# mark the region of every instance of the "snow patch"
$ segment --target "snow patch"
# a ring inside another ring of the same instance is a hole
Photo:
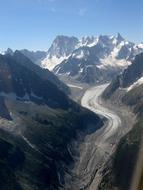
[[[118,56],[119,52],[123,46],[128,44],[128,42],[126,41],[121,41],[121,43],[119,43],[116,47],[117,41],[116,37],[113,41],[114,46],[115,45],[113,49],[109,55],[107,57],[100,59],[101,63],[102,64],[96,67],[101,68],[105,68],[109,66],[114,67],[126,67],[131,64],[131,62],[126,60],[127,59],[117,59],[116,57]]]
[[[77,53],[73,53],[72,57],[79,59],[83,59],[85,55],[83,51],[79,51],[81,52],[76,54]]]
[[[88,37],[84,36],[86,37],[82,37],[82,39],[80,39],[78,44],[77,44],[76,48],[84,47],[84,46],[88,47],[92,47],[96,45],[98,43],[99,39],[99,37],[93,37],[95,36],[90,37],[86,36]]]
[[[141,85],[142,83],[143,85],[143,76],[140,78],[130,86],[127,88],[127,91],[129,91],[136,87]]]
[[[109,55],[109,56],[103,59],[100,59],[101,63],[102,64],[96,67],[101,68],[103,68],[108,66],[113,67],[126,67],[130,65],[131,63],[131,62],[124,59],[119,60],[114,57],[113,55]]]
[[[70,75],[70,72],[67,72],[64,74],[69,75]]]
[[[2,55],[5,55],[5,52],[4,51],[0,51],[1,56]]]
[[[137,47],[143,49],[143,43],[139,44],[138,43]]]
[[[80,68],[79,73],[82,73],[83,72],[83,68]]]
[[[69,55],[68,57],[66,56],[64,56],[59,58],[55,56],[52,56],[50,59],[49,56],[46,56],[48,57],[44,59],[41,63],[41,67],[47,69],[49,69],[51,72],[55,67],[56,66],[62,62],[63,61],[67,59],[68,59]]]
[[[69,84],[67,84],[68,86],[74,88],[83,89],[83,87],[75,85]]]

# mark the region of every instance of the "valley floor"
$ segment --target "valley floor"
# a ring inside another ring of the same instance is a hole
[[[77,190],[97,190],[101,179],[102,179],[102,172],[104,168],[105,163],[109,160],[115,149],[119,141],[124,134],[127,133],[134,123],[135,119],[134,115],[126,108],[117,107],[108,102],[104,102],[101,97],[103,92],[108,85],[107,83],[102,85],[93,87],[87,90],[84,94],[81,100],[82,106],[87,108],[101,116],[105,120],[105,124],[102,128],[97,131],[87,135],[86,136],[83,142],[81,142],[78,150],[80,155],[75,164],[72,170],[66,177],[66,182],[65,189],[72,190],[76,189]],[[130,127],[129,125],[130,122]]]

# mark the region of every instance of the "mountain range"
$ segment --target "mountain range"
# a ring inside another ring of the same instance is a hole
[[[132,129],[121,139],[114,153],[105,165],[99,189],[112,190],[110,189],[129,190],[139,152],[143,129],[143,47],[143,43],[137,45],[124,39],[119,33],[117,36],[112,36],[102,35],[98,37],[83,37],[80,41],[77,37],[57,36],[48,51],[42,51],[16,50],[15,52],[9,48],[0,54],[0,151],[0,188],[3,190],[25,190],[29,189],[46,190],[56,190],[64,188],[64,177],[68,172],[69,167],[74,164],[73,151],[74,153],[73,145],[76,140],[82,138],[85,134],[89,134],[103,126],[104,121],[95,114],[81,106],[69,98],[71,91],[68,86],[59,80],[60,76],[82,83],[94,84],[111,82],[102,95],[102,100],[111,102],[115,106],[127,107],[133,112],[136,117],[136,122]]]
[[[23,54],[36,64],[40,65],[43,69],[44,68],[48,69],[53,72],[58,76],[64,75],[67,79],[71,78],[77,81],[90,84],[97,83],[101,83],[106,81],[110,81],[112,79],[124,69],[128,66],[137,54],[143,52],[143,43],[137,44],[130,42],[123,38],[118,32],[117,36],[100,35],[98,38],[93,36],[89,37],[84,37],[79,39],[75,37],[61,36],[57,36],[48,50],[49,51],[36,51],[36,52],[25,50],[20,50]],[[12,50],[8,49],[5,53],[11,54]]]
[[[53,70],[57,75],[65,75],[68,77],[70,77],[82,82],[89,83],[97,83],[102,82],[109,81],[115,77],[113,76],[115,76],[129,65],[131,64],[131,60],[133,59],[135,55],[143,51],[143,48],[142,44],[138,45],[136,45],[133,43],[126,40],[119,34],[116,36],[100,36],[96,38],[88,38],[87,37],[83,44],[83,42],[77,45],[77,47],[69,57],[61,63],[56,66]]]

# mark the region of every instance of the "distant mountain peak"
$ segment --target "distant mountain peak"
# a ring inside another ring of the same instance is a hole
[[[83,37],[77,47],[72,53],[69,57],[56,66],[53,70],[56,74],[58,74],[62,75],[63,74],[68,76],[66,77],[72,77],[77,80],[83,82],[89,82],[90,77],[90,81],[94,81],[95,82],[111,80],[113,76],[120,72],[128,66],[136,55],[141,52],[143,52],[143,44],[138,45],[138,46],[131,42],[126,40],[122,37],[120,33],[118,33],[117,36],[101,35],[98,37]]]
[[[119,72],[118,68],[119,69],[123,69],[127,67],[131,62],[137,54],[143,52],[143,43],[135,44],[129,41],[122,37],[123,36],[119,33],[113,36],[109,35],[89,36],[84,36],[79,39],[73,36],[59,35],[55,38],[48,51],[36,51],[36,52],[25,50],[19,50],[33,62],[38,65],[45,69],[49,69],[57,74],[66,74],[74,76],[77,75],[79,76],[84,74],[84,77],[88,70],[89,76],[90,74],[89,67],[98,72],[98,75],[101,75],[100,72],[109,70]],[[8,49],[6,53],[12,55],[13,53],[11,49]],[[108,77],[111,74],[109,73]]]
[[[5,54],[13,55],[14,52],[13,51],[11,48],[7,48],[7,51],[6,49]]]
[[[57,36],[53,42],[51,46],[48,51],[48,57],[52,58],[50,57],[54,56],[58,57],[58,58],[67,56],[71,53],[72,53],[76,46],[78,42],[78,39],[75,37],[71,37],[60,35],[62,36]]]
[[[117,35],[117,40],[120,41],[124,41],[125,40],[119,32]]]
[[[75,36],[71,36],[63,35],[57,35],[54,41],[55,41],[59,39],[73,39],[78,40]]]
[[[60,35],[56,37],[49,49],[47,53],[47,55],[45,59],[43,59],[42,63],[41,61],[41,66],[44,68],[49,68],[47,69],[51,70],[58,64],[68,57],[76,48],[76,47],[79,42],[78,38],[74,37],[70,37],[62,35]]]

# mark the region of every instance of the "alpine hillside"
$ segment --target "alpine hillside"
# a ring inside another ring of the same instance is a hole
[[[137,184],[140,184],[140,181],[142,181],[142,177],[138,168],[142,166],[136,164],[140,164],[139,160],[141,156],[139,153],[142,154],[140,150],[142,146],[143,122],[143,84],[143,54],[138,54],[135,58],[130,66],[120,75],[114,80],[112,82],[107,88],[103,94],[103,96],[106,100],[110,100],[116,103],[116,107],[119,100],[120,104],[128,106],[131,111],[135,114],[136,118],[136,122],[131,130],[121,140],[113,157],[111,161],[106,164],[106,173],[103,174],[103,178],[101,183],[99,189],[105,189],[109,190],[118,188],[120,190],[129,190],[135,179],[136,169],[139,174],[137,181]],[[138,189],[137,185],[135,188]],[[130,125],[131,123],[127,124]]]
[[[102,121],[96,115],[69,99],[67,95],[63,91],[58,88],[56,84],[51,81],[50,74],[48,79],[48,73],[46,78],[43,71],[22,54],[17,51],[12,55],[9,54],[5,55],[0,55],[0,103],[1,107],[0,112],[0,176],[0,189],[17,190],[37,189],[38,190],[53,190],[61,188],[64,184],[64,177],[70,165],[74,163],[72,155],[72,141],[78,139],[79,134],[90,130],[95,131],[102,126]]]

